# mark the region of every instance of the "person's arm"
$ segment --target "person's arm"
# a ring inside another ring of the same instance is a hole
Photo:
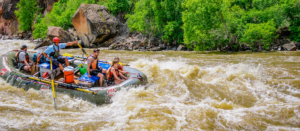
[[[26,60],[24,60],[24,62],[26,66],[30,66]]]
[[[115,69],[113,67],[111,70],[114,76],[117,80],[121,80],[117,75]]]
[[[48,53],[43,52],[43,55],[51,61],[53,60],[46,54]]]
[[[66,46],[72,46],[74,44],[78,44],[78,41],[72,41],[74,42],[70,42],[66,43]]]
[[[91,77],[90,72],[90,67],[92,63],[93,59],[94,58],[88,58],[87,63],[87,67],[88,77]]]
[[[127,80],[128,78],[125,76],[120,72],[119,71],[119,75],[123,78]]]

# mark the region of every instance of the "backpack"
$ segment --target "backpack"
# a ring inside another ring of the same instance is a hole
[[[44,55],[43,56],[43,52],[38,52],[34,54],[33,57],[33,61],[39,64],[39,63],[43,63],[46,62],[46,59]]]

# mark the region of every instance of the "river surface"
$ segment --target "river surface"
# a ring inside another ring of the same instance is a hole
[[[114,57],[120,57],[121,62],[130,64],[130,66],[139,69],[148,76],[148,85],[120,91],[112,98],[113,104],[98,105],[60,93],[56,96],[58,108],[55,112],[53,105],[52,92],[43,90],[32,90],[24,91],[23,89],[11,86],[1,79],[0,84],[0,130],[73,130],[77,131],[100,130],[133,130],[137,131],[146,130],[172,130],[179,131],[184,130],[188,131],[193,130],[287,130],[300,130],[300,52],[270,52],[254,53],[250,52],[234,53],[206,52],[180,52],[170,51],[154,52],[120,51],[101,50],[99,59],[111,61]],[[29,50],[33,50],[35,44],[25,41],[0,41],[0,55],[4,54],[10,50],[17,49],[23,44],[29,45]],[[70,53],[82,56],[81,49],[66,49],[62,53]],[[93,49],[87,49],[87,53],[91,53]]]

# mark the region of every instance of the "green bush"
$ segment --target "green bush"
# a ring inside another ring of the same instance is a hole
[[[290,38],[293,42],[294,41],[300,42],[300,19],[296,19],[298,20],[294,20],[292,24],[289,28],[291,32]]]
[[[107,6],[110,11],[115,15],[119,12],[124,11],[128,12],[129,14],[131,6],[132,5],[130,1],[126,0],[108,0],[107,3],[103,4],[106,6]],[[103,2],[100,0],[101,4]]]
[[[254,49],[255,48],[259,48],[259,46],[260,46],[265,49],[269,49],[270,45],[273,42],[271,41],[279,36],[277,35],[275,35],[276,30],[275,26],[275,22],[272,20],[266,23],[254,24],[251,23],[246,25],[246,27],[244,31],[244,34],[241,40],[241,42],[244,42],[250,44],[250,48],[251,46],[253,51]]]
[[[20,0],[16,7],[20,9],[18,10],[16,10],[15,13],[20,24],[19,29],[21,31],[28,31],[32,30],[32,26],[34,18],[35,18],[35,14],[41,9],[37,7],[37,3],[36,0]]]
[[[71,27],[73,27],[71,19],[72,19],[72,17],[80,5],[80,4],[84,3],[89,4],[93,4],[97,2],[94,0],[61,0],[58,2],[54,3],[52,11],[49,13],[41,20],[34,25],[35,29],[33,32],[34,39],[35,38],[45,38],[47,34],[47,27],[52,26],[62,27],[63,29],[67,29]]]
[[[127,15],[128,19],[127,23],[130,29],[131,27],[131,31],[138,31],[142,32],[146,34],[150,37],[155,36],[160,37],[168,42],[177,41],[177,43],[182,43],[183,39],[183,33],[182,24],[183,26],[182,17],[182,13],[183,9],[181,5],[183,1],[184,0],[163,0],[159,1],[149,0],[141,0],[136,3],[135,2],[135,7],[133,13],[129,15]]]

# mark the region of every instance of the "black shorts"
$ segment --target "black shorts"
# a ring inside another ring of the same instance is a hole
[[[64,64],[65,63],[65,59],[67,59],[67,57],[60,56],[60,57],[55,60],[52,61],[52,64],[57,67],[59,67],[59,64]]]
[[[22,65],[20,68],[20,70],[24,70],[25,65]]]
[[[90,75],[97,76],[100,72],[102,75],[102,68],[101,68],[97,70],[94,70],[90,71]]]

